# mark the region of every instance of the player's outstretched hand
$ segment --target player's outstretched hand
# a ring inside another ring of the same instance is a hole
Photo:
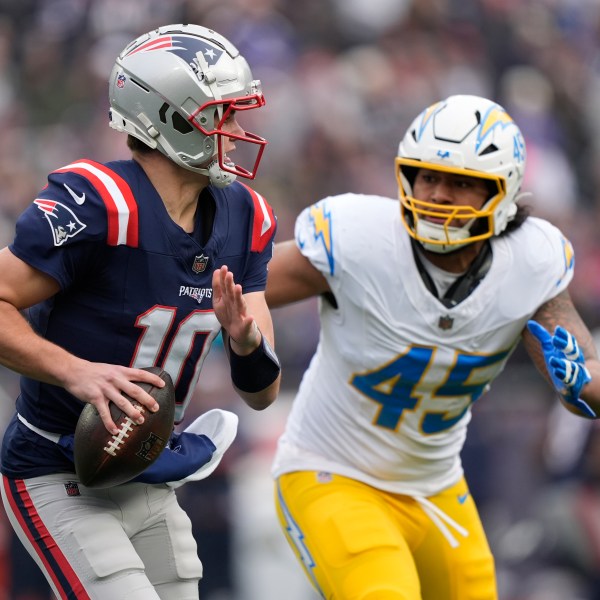
[[[135,422],[141,424],[144,420],[142,413],[123,394],[128,396],[153,412],[157,411],[159,407],[155,399],[133,382],[149,383],[156,387],[162,388],[166,383],[157,375],[141,369],[129,368],[118,365],[91,362],[78,359],[76,365],[69,370],[69,380],[64,385],[65,389],[78,398],[95,406],[106,428],[110,433],[117,434],[118,430],[110,415],[109,402],[113,402]]]
[[[574,407],[581,413],[590,418],[596,418],[596,414],[592,409],[580,396],[583,386],[591,380],[591,376],[585,365],[585,359],[574,336],[560,326],[556,327],[553,336],[540,324],[532,319],[527,322],[528,331],[540,342],[548,372],[557,391],[566,403]]]
[[[243,295],[242,286],[235,283],[233,274],[229,271],[227,266],[223,266],[214,271],[212,283],[213,291],[213,308],[216,316],[222,326],[228,333],[231,339],[236,342],[238,348],[253,350],[260,344],[260,333],[253,316],[248,313],[248,307]]]

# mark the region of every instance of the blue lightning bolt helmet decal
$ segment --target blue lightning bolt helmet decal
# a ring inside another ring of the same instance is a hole
[[[513,139],[513,157],[521,164],[525,159],[525,143],[519,130],[512,118],[503,108],[498,105],[493,105],[484,116],[481,122],[477,136],[476,144],[476,151],[480,150],[485,139],[496,127],[506,128],[511,126],[515,128],[515,135]]]
[[[430,122],[432,122],[433,117],[437,112],[443,108],[444,104],[443,102],[439,102],[434,104],[426,109],[421,113],[420,124],[416,133],[417,140],[421,139],[423,132],[427,127]]]

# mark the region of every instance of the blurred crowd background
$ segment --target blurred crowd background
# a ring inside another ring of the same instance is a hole
[[[424,107],[452,93],[472,93],[490,97],[504,105],[523,130],[529,153],[524,187],[534,214],[551,219],[572,240],[576,254],[576,275],[570,291],[589,328],[600,332],[600,47],[600,0],[168,0],[0,0],[0,247],[12,240],[15,220],[45,184],[47,173],[83,156],[100,161],[129,157],[124,136],[108,129],[107,79],[116,56],[130,40],[158,25],[191,21],[217,30],[236,44],[263,83],[267,107],[244,116],[242,126],[270,140],[254,186],[274,207],[279,219],[279,241],[292,236],[295,215],[305,206],[329,194],[353,191],[398,197],[392,162],[403,131]],[[501,600],[600,600],[600,428],[558,407],[555,397],[519,349],[503,375],[476,407],[463,457],[470,483],[497,559]],[[284,366],[283,394],[266,412],[252,413],[234,394],[228,382],[226,362],[219,346],[209,355],[188,420],[217,405],[240,414],[240,433],[218,471],[206,481],[182,487],[178,492],[193,520],[205,573],[200,592],[203,600],[307,600],[314,598],[276,525],[269,471],[272,453],[300,378],[316,344],[319,326],[313,301],[274,311],[277,347]],[[48,588],[16,540],[0,508],[0,600],[51,600]],[[19,382],[15,374],[0,368],[0,428],[4,427],[13,410]]]

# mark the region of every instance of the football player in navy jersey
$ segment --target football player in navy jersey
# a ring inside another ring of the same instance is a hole
[[[19,537],[43,571],[57,598],[138,599],[196,599],[202,571],[189,519],[177,503],[174,487],[206,475],[235,436],[235,422],[224,412],[190,434],[210,433],[208,455],[198,457],[190,446],[188,472],[175,476],[169,469],[168,446],[151,477],[108,489],[89,489],[75,476],[70,443],[84,402],[93,404],[110,433],[118,432],[108,409],[112,401],[139,423],[144,417],[122,394],[155,411],[155,401],[134,382],[163,386],[163,380],[141,368],[161,365],[172,377],[176,392],[176,423],[182,420],[212,341],[222,332],[235,389],[249,406],[260,411],[276,400],[281,372],[273,347],[273,327],[264,292],[277,220],[264,198],[236,178],[253,179],[267,141],[240,128],[238,115],[265,105],[259,81],[253,79],[248,64],[231,43],[215,32],[196,25],[171,25],[145,34],[128,45],[117,59],[109,81],[110,126],[126,134],[133,159],[103,163],[81,158],[51,173],[46,186],[19,218],[13,243],[0,252],[0,363],[22,374],[21,393],[2,445],[2,495],[6,511]],[[242,144],[255,149],[253,164],[237,165],[229,155]]]

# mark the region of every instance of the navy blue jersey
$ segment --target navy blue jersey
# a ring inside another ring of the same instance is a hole
[[[212,272],[226,264],[245,293],[266,289],[267,264],[271,257],[276,222],[272,209],[259,194],[239,182],[222,189],[210,187],[203,191],[199,203],[214,200],[214,219],[208,239],[202,244],[202,211],[198,210],[195,231],[189,234],[171,220],[158,193],[136,161],[120,161],[102,164],[82,159],[50,174],[47,186],[19,218],[11,251],[26,263],[56,279],[62,290],[54,297],[29,309],[29,320],[37,333],[85,360],[136,367],[161,366],[170,373],[176,388],[176,422],[181,420],[195,388],[204,359],[221,328],[212,308]],[[17,411],[34,427],[66,435],[74,431],[83,403],[63,389],[22,376]],[[2,450],[2,472],[11,477],[28,477],[71,468],[52,444],[15,421],[8,427]]]

